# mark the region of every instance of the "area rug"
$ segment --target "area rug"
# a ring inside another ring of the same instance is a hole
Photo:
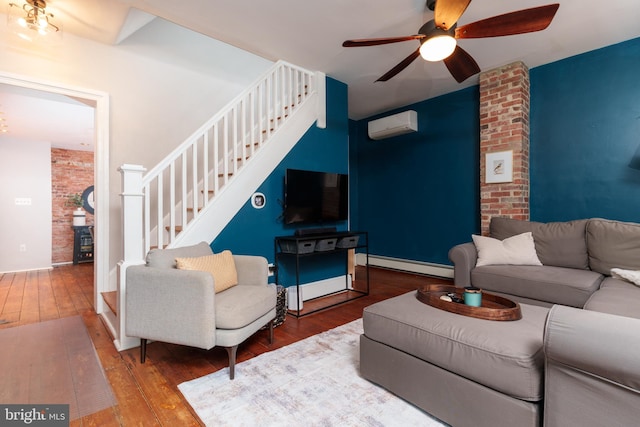
[[[350,323],[271,352],[265,353],[237,365],[233,382],[229,378],[228,369],[223,369],[211,374],[179,385],[180,390],[202,421],[208,426],[272,426],[295,425],[324,426],[439,426],[445,425],[400,398],[360,377],[359,372],[359,336],[362,332],[362,318]]]
[[[73,420],[99,411],[112,406],[117,403],[103,370],[88,332],[81,317],[75,316],[0,330],[0,404],[69,404],[69,418]]]

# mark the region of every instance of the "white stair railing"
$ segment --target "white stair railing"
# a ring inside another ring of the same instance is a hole
[[[247,197],[258,187],[314,122],[322,129],[326,126],[325,74],[311,72],[279,60],[263,75],[193,134],[160,163],[148,172],[140,165],[122,165],[120,169],[122,177],[122,213],[124,257],[118,264],[117,281],[117,313],[105,312],[103,317],[114,336],[115,348],[122,350],[139,345],[139,339],[126,336],[126,271],[129,266],[144,263],[145,254],[153,247],[167,247],[196,243],[202,240],[211,241],[242,206]]]
[[[220,191],[231,183],[240,170],[250,164],[252,158],[286,122],[289,116],[315,92],[318,84],[316,74],[283,61],[279,61],[262,76],[193,134],[160,163],[142,177],[142,190],[144,216],[141,220],[143,244],[140,249],[144,255],[152,247],[171,247],[180,233],[187,229]]]

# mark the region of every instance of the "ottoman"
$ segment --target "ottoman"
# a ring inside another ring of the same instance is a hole
[[[417,300],[415,291],[366,307],[363,314],[364,333],[361,337],[360,356],[360,370],[363,377],[385,388],[445,422],[455,426],[494,426],[499,425],[540,426],[541,420],[544,355],[542,349],[544,327],[549,308],[521,304],[522,319],[515,321],[494,321],[472,318],[434,308]]]

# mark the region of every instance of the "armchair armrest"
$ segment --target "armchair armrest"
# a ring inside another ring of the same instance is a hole
[[[266,258],[260,256],[244,255],[233,255],[234,261],[236,266],[238,281],[238,285],[267,285],[268,279],[268,263]]]
[[[551,310],[548,316],[544,338],[545,364],[545,426],[578,425],[635,425],[637,421],[637,408],[640,404],[640,337],[637,332],[640,328],[640,319],[626,317],[556,305]]]
[[[448,256],[450,260],[454,265],[454,284],[458,287],[462,287],[471,286],[471,270],[475,267],[477,259],[477,250],[472,241],[467,243],[461,244],[455,246],[449,251]]]
[[[128,267],[126,273],[126,314],[125,329],[128,336],[137,337],[209,349],[215,346],[215,296],[212,276],[207,272],[179,270],[170,268],[155,268],[142,265]]]

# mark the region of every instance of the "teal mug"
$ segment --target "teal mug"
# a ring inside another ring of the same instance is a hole
[[[480,307],[482,304],[482,289],[472,286],[464,288],[464,301],[466,305],[476,307]]]

